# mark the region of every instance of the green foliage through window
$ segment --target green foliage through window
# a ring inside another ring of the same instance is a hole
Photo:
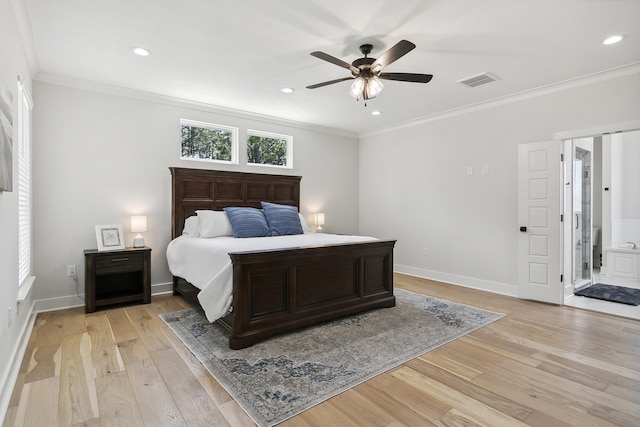
[[[183,120],[181,123],[181,158],[185,159],[208,160],[232,162],[234,132],[230,129],[222,128],[196,126]]]
[[[255,133],[247,133],[247,156],[249,164],[267,165],[285,167],[292,167],[289,163],[290,153],[290,137],[275,135],[266,136]]]

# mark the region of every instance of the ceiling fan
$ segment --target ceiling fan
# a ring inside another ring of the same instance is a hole
[[[406,40],[402,40],[377,58],[370,58],[366,55],[371,53],[373,46],[369,44],[360,45],[360,50],[364,57],[357,59],[350,64],[323,52],[317,51],[310,53],[315,57],[347,69],[351,71],[352,76],[341,78],[307,86],[308,89],[313,89],[348,80],[353,80],[349,94],[357,99],[369,100],[376,97],[381,91],[383,87],[381,79],[421,83],[428,83],[434,75],[428,74],[402,73],[392,72],[381,72],[382,68],[394,62],[414,49],[416,45]]]

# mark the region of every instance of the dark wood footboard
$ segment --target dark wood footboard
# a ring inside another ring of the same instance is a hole
[[[375,241],[365,243],[332,245],[252,252],[230,253],[233,265],[233,312],[217,321],[230,331],[229,345],[233,350],[247,347],[272,335],[371,309],[396,306],[393,292],[393,248],[396,241]],[[179,294],[197,305],[198,290],[182,278],[174,277],[174,294]]]
[[[274,334],[374,308],[395,306],[393,291],[393,248],[396,241],[376,241],[364,243],[334,245],[254,252],[239,252],[230,254],[233,265],[233,313],[218,321],[230,330],[229,348],[236,349],[245,347]]]

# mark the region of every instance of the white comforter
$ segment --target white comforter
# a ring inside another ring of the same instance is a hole
[[[297,235],[250,238],[218,237],[214,238],[194,238],[183,235],[171,241],[167,249],[167,258],[170,271],[175,276],[181,277],[200,289],[198,296],[199,301],[204,310],[208,320],[212,322],[225,315],[231,310],[233,285],[232,280],[232,265],[228,253],[233,252],[297,247],[317,245],[364,242],[378,240],[373,237],[316,233],[308,233]]]

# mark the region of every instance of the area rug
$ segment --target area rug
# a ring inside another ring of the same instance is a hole
[[[574,295],[581,296],[603,300],[636,306],[640,305],[640,289],[629,288],[620,286],[609,285],[600,283],[597,283],[575,292]]]
[[[191,309],[165,314],[160,316],[216,379],[259,426],[272,426],[377,375],[503,317],[502,314],[402,290],[395,289],[396,307],[377,309],[276,336],[242,350],[229,350],[228,345],[228,333],[216,323],[210,324],[199,310]]]

